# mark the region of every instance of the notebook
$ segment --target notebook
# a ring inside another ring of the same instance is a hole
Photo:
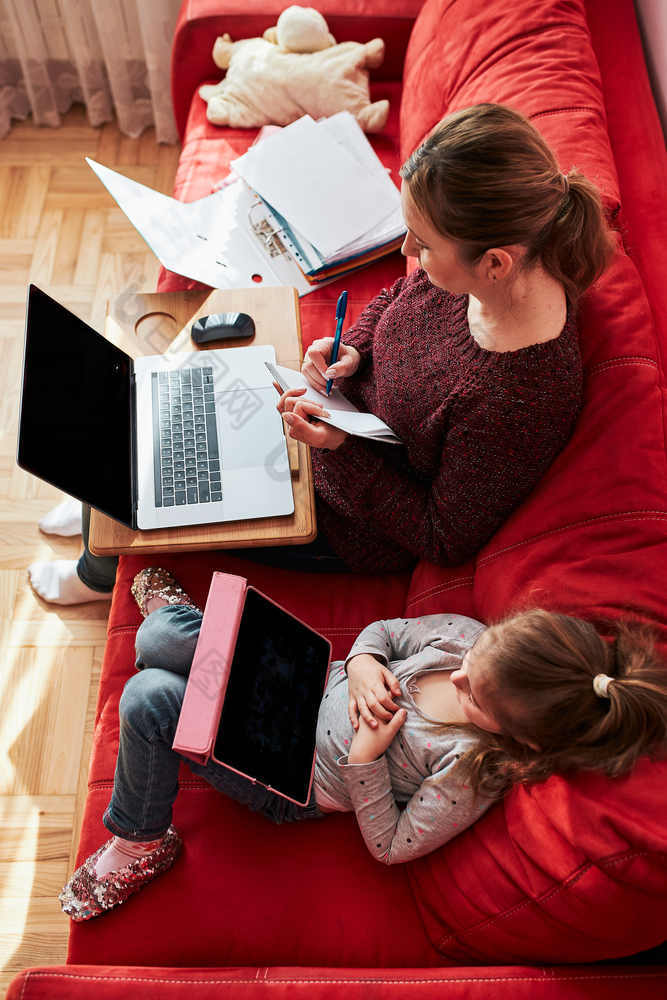
[[[276,408],[276,393],[264,363],[276,360],[272,345],[132,358],[34,285],[29,286],[17,460],[20,467],[132,528],[148,529],[223,522],[293,514],[294,502],[283,425]]]
[[[315,402],[322,406],[332,415],[328,418],[323,417],[319,419],[350,434],[383,443],[394,444],[401,444],[400,440],[387,424],[374,414],[359,411],[338,389],[332,388],[329,397],[313,388],[300,372],[266,361],[266,368],[283,391],[296,388],[306,388],[306,393],[300,398]]]
[[[211,760],[297,804],[306,805],[310,798],[315,764],[317,719],[329,672],[331,642],[237,575],[215,572],[212,579],[172,749],[202,765]]]

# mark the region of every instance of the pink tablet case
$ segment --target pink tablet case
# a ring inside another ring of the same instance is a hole
[[[246,578],[215,571],[212,578],[200,632],[191,668],[172,748],[181,754],[200,764],[207,764],[210,759],[256,783],[257,779],[217,759],[213,753],[246,597],[249,588]],[[268,600],[291,618],[315,632],[304,622],[262,592],[258,591],[264,599]],[[314,754],[306,800],[297,804],[306,805],[312,788],[315,759]],[[270,788],[274,793],[295,801],[275,788]],[[331,644],[325,637],[320,636],[328,646],[330,664]]]

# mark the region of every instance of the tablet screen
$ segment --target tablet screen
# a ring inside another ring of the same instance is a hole
[[[306,802],[315,752],[317,717],[326,681],[330,649],[326,640],[252,588],[248,588],[214,750],[215,758],[298,802]]]

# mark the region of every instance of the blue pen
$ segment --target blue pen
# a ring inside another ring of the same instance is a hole
[[[338,299],[336,307],[336,319],[337,323],[329,368],[334,365],[338,358],[342,328],[346,312],[348,291],[346,290],[341,293]],[[326,383],[326,395],[329,396],[333,383],[333,379],[328,379]]]

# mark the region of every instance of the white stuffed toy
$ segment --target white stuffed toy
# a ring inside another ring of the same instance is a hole
[[[213,51],[213,59],[219,67],[228,71],[220,84],[200,86],[199,93],[207,103],[207,117],[212,123],[237,127],[256,127],[268,124],[286,125],[309,113],[315,120],[345,110],[352,113],[364,131],[378,133],[386,124],[390,103],[385,100],[370,103],[368,69],[380,66],[384,57],[384,41],[377,38],[365,44],[354,42],[336,43],[323,16],[316,9],[291,6],[282,12],[275,27],[267,29],[262,37],[233,42],[227,33],[217,39]]]

